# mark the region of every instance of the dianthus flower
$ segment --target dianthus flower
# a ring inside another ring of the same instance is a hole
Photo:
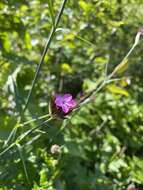
[[[62,95],[56,95],[55,100],[56,101],[54,101],[57,108],[58,109],[62,109],[62,111],[66,114],[74,108],[75,108],[77,104],[75,100],[73,99],[71,94],[66,94]]]
[[[58,94],[54,96],[51,102],[51,111],[54,117],[55,115],[56,117],[64,119],[66,115],[68,115],[71,111],[77,107],[77,103],[75,99],[73,99],[72,95],[68,93],[64,94]]]

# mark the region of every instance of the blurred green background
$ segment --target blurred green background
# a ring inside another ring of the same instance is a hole
[[[57,120],[51,121],[48,125],[28,136],[21,144],[20,152],[16,147],[10,150],[0,157],[0,190],[97,190],[143,190],[143,184],[143,77],[143,43],[141,40],[140,43],[130,57],[124,72],[120,73],[116,78],[121,78],[123,79],[109,84],[93,97],[89,103],[82,106],[76,114],[69,120]],[[119,64],[131,47],[138,31],[143,26],[143,0],[75,0],[67,2],[65,9],[51,45],[45,59],[44,64],[38,78],[28,108],[23,117],[23,121],[28,121],[31,119],[48,113],[48,105],[51,98],[57,92],[69,92],[77,99],[82,95],[95,88],[97,84],[98,79],[104,76],[105,68],[108,63],[108,74],[112,72],[116,65]],[[49,0],[1,0],[0,3],[0,140],[1,152],[3,148],[4,143],[12,129],[16,124],[22,110],[35,73],[36,67],[39,62],[55,16],[58,11],[61,4],[61,0],[51,0],[51,9],[49,9]],[[56,155],[51,153],[50,149],[53,144],[58,144],[61,148],[61,153]],[[18,135],[37,125],[38,121],[32,124],[19,131]],[[59,130],[66,123],[66,127],[60,133]]]

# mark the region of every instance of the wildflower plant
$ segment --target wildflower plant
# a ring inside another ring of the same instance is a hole
[[[52,107],[49,109],[52,109],[49,114],[40,117],[36,119],[33,119],[29,121],[22,123],[21,122],[21,117],[13,131],[11,133],[9,137],[6,142],[4,147],[8,145],[0,154],[0,156],[2,155],[19,143],[28,135],[38,128],[42,127],[45,124],[50,120],[56,115],[58,119],[58,117],[64,118],[63,116],[69,115],[71,111],[78,107],[80,109],[81,106],[85,103],[89,102],[92,95],[97,93],[98,92],[107,84],[111,82],[117,81],[122,79],[114,78],[113,80],[112,77],[120,72],[120,70],[124,68],[128,58],[134,49],[138,44],[141,36],[142,36],[142,29],[140,29],[137,34],[135,38],[135,41],[132,47],[127,54],[123,59],[115,68],[111,74],[107,75],[107,69],[108,65],[106,65],[105,72],[105,77],[102,82],[101,80],[98,85],[98,86],[79,100],[79,104],[75,99],[72,98],[72,94],[67,93],[63,94],[56,94],[52,103]],[[22,127],[34,121],[40,120],[45,118],[49,118],[48,119],[44,121],[44,122],[28,131],[17,138],[15,142],[9,145],[8,144],[13,135],[17,129],[17,128]],[[43,65],[44,58],[48,49],[49,49],[50,44],[49,44],[52,39],[52,36],[50,35],[46,46],[43,53],[42,58],[37,68],[30,91],[29,92],[25,106],[23,110],[23,115],[25,111],[26,110],[30,100],[32,92],[38,76],[38,74],[41,68],[42,63]],[[61,9],[59,14],[58,14],[56,26],[57,26],[65,6],[66,2],[66,0],[64,0],[61,6]],[[54,27],[54,32],[52,27],[52,31],[53,34],[56,29],[55,25]]]
[[[55,19],[54,12],[52,6],[52,2],[48,1],[50,9],[50,14],[52,22],[52,27],[45,47],[39,63],[36,70],[34,78],[32,83],[25,103],[16,125],[12,130],[9,136],[5,142],[1,151],[0,156],[4,156],[9,151],[17,149],[20,157],[22,161],[25,174],[28,183],[30,183],[29,176],[28,177],[27,167],[22,155],[22,148],[26,142],[26,138],[31,135],[33,135],[33,139],[38,136],[34,136],[36,132],[42,133],[41,128],[45,126],[48,128],[51,121],[55,122],[61,119],[61,127],[58,131],[58,134],[62,132],[62,130],[66,127],[68,122],[70,122],[71,118],[75,116],[82,107],[92,101],[92,96],[98,96],[97,93],[103,89],[107,85],[123,79],[123,77],[118,77],[124,69],[128,64],[129,57],[133,51],[138,45],[143,34],[142,28],[138,31],[133,44],[131,48],[127,54],[123,59],[113,70],[109,75],[108,69],[109,63],[106,64],[104,70],[104,76],[101,77],[97,83],[96,87],[91,90],[92,91],[86,92],[82,92],[82,96],[78,95],[75,99],[70,92],[61,93],[56,93],[56,95],[51,95],[50,99],[52,99],[48,102],[49,106],[49,111],[46,115],[38,116],[37,117],[27,121],[24,121],[24,115],[25,115],[31,100],[33,91],[40,75],[39,74],[42,69],[46,55],[55,36],[66,5],[67,5],[67,0],[63,0],[60,8],[56,18]],[[56,144],[52,145],[57,134],[50,139],[51,149],[51,154],[58,154],[61,156],[61,150],[60,146]],[[91,44],[93,43],[82,38],[80,38],[83,44]],[[33,124],[32,128],[26,130],[26,128],[29,124]],[[48,111],[48,105],[47,107],[47,113]],[[81,4],[84,6],[84,3]]]

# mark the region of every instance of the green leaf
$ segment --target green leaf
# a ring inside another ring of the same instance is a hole
[[[111,163],[110,161],[109,167],[109,171],[112,172],[118,173],[119,172],[121,168],[128,168],[128,166],[124,160],[120,158],[115,160],[114,159]]]
[[[143,182],[143,159],[139,158],[135,156],[134,156],[132,161],[131,159],[131,177],[132,181],[136,182],[137,183],[142,184]]]
[[[107,91],[108,89],[111,93],[115,94],[118,94],[123,95],[127,97],[129,96],[129,95],[128,91],[113,84],[109,84],[111,85],[107,85],[106,89],[107,87]]]
[[[91,4],[86,2],[82,0],[80,0],[79,3],[80,7],[87,13],[91,10],[92,7]]]
[[[128,64],[128,59],[124,59],[120,64],[116,66],[113,72],[116,73],[120,74],[121,73],[122,73],[127,70],[129,63]]]
[[[75,39],[76,38],[80,40],[90,46],[94,46],[95,48],[95,44],[94,44],[88,40],[83,38],[84,37],[78,36],[80,35],[75,35]]]

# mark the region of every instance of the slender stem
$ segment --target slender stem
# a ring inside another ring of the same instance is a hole
[[[55,25],[53,26],[51,30],[46,44],[42,55],[39,63],[37,67],[36,72],[34,78],[32,82],[32,85],[27,97],[26,103],[23,110],[23,115],[26,110],[28,106],[29,102],[30,99],[35,85],[39,75],[39,73],[44,62],[45,57],[48,50],[50,46],[50,45],[55,33],[60,20],[65,7],[65,5],[67,1],[68,0],[63,0],[62,4],[61,5],[60,9],[55,21]]]
[[[46,54],[50,46],[52,40],[56,31],[58,25],[64,10],[67,0],[63,0],[58,14],[57,15],[56,20],[55,18],[55,23],[52,27],[46,44],[42,55],[39,63],[37,67],[36,72],[34,78],[32,82],[31,88],[28,94],[24,108],[21,113],[19,122],[18,123],[18,124],[21,123],[22,117],[26,110],[28,106],[31,96],[37,80],[42,66],[43,65]],[[6,140],[6,146],[10,140],[13,138],[13,134],[15,135],[17,132],[18,127],[16,126],[12,131],[8,138],[7,142]]]
[[[123,59],[119,65],[126,61],[130,55],[133,51],[136,46],[135,42],[129,51]],[[116,66],[112,73],[108,76],[108,79],[112,78],[116,73],[118,71],[115,69],[119,66],[117,64],[117,67]]]
[[[79,103],[80,106],[86,103],[87,101],[88,103],[88,100],[92,95],[97,93],[98,92],[105,86],[106,82],[107,81],[104,81],[98,85],[97,88],[94,89],[85,96]]]
[[[15,143],[13,143],[10,145],[1,152],[0,151],[0,156],[1,156],[7,152],[8,151],[15,146]]]
[[[41,128],[43,125],[48,124],[46,123],[53,119],[51,116],[49,119],[43,122],[30,130],[27,131],[19,137],[18,138],[16,141],[18,143],[20,143],[25,137],[29,135],[34,131],[39,128]]]
[[[88,98],[89,98],[94,94],[95,94],[103,88],[107,83],[112,82],[112,80],[110,80],[116,73],[117,70],[115,69],[126,60],[131,54],[135,48],[137,44],[135,42],[129,51],[126,55],[121,62],[121,63],[120,62],[117,66],[109,76],[105,77],[105,78],[101,83],[100,80],[98,86],[87,94],[79,103],[80,105],[85,103]],[[109,65],[106,65],[106,69],[107,71],[107,66]]]
[[[2,147],[6,147],[9,142],[11,139],[15,134],[18,128],[18,127],[22,127],[26,125],[30,124],[30,123],[35,121],[44,119],[50,116],[50,114],[46,114],[46,115],[41,116],[37,118],[29,120],[29,121],[22,123],[17,122],[16,126],[13,128],[5,143],[6,144]]]
[[[19,121],[18,121],[15,126],[11,131],[6,141],[5,142],[4,146],[3,147],[5,148],[11,140],[12,139],[14,139],[16,133],[19,126]]]
[[[19,125],[22,127],[29,124],[30,123],[36,121],[41,120],[50,116],[50,114],[46,114],[46,115],[41,116],[37,118],[29,120],[29,121],[22,123]]]
[[[26,138],[24,137],[26,137],[32,133],[37,129],[42,127],[42,126],[46,124],[51,120],[54,118],[50,117],[49,119],[43,122],[30,130],[27,131],[15,140],[16,141],[11,144],[1,152],[0,151],[0,156],[1,156],[11,149],[12,148],[18,144],[23,140]]]
[[[27,181],[29,186],[30,186],[30,182],[29,177],[26,166],[22,153],[22,146],[21,148],[20,144],[16,144],[18,150],[22,163],[25,175]]]
[[[97,84],[97,87],[92,90],[79,101],[79,105],[81,105],[86,102],[86,100],[92,96],[93,94],[94,93],[99,89],[101,85],[104,85],[102,84],[106,82],[102,80],[99,80]]]

